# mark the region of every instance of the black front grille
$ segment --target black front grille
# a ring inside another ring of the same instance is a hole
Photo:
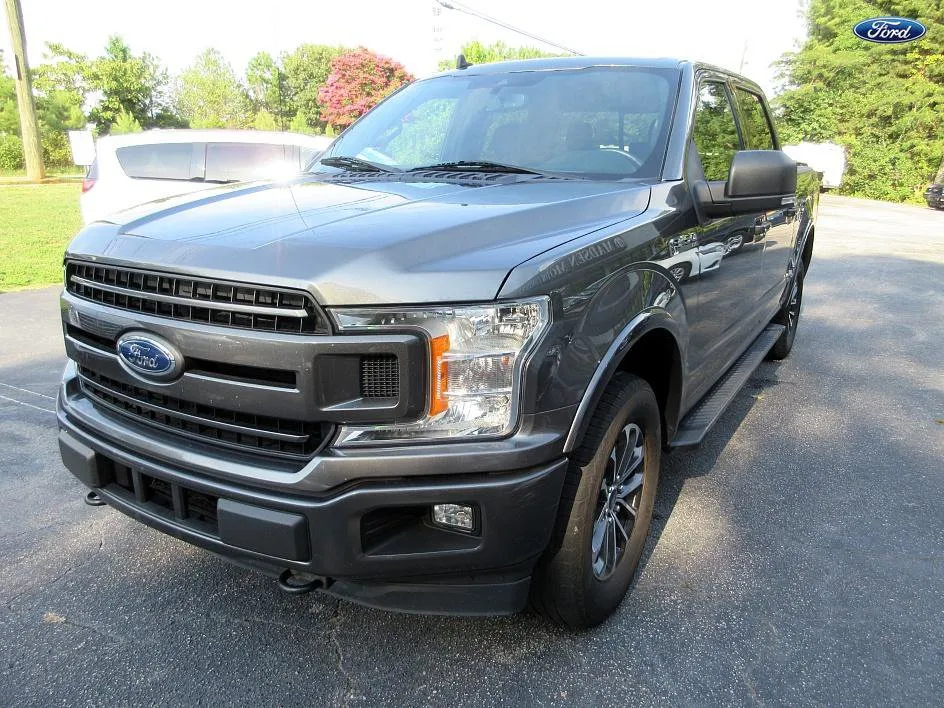
[[[298,291],[167,274],[136,269],[69,261],[66,266],[66,287],[69,292],[79,297],[120,309],[172,319],[245,329],[293,334],[327,334],[329,330],[327,319],[309,294]]]
[[[398,398],[400,386],[398,357],[394,355],[374,355],[362,357],[361,362],[361,396],[365,398]]]
[[[78,368],[83,391],[94,401],[131,418],[172,432],[226,447],[260,453],[295,458],[310,458],[319,450],[331,433],[332,425],[325,423],[315,423],[251,414],[195,403],[149,390],[110,378],[85,367]]]

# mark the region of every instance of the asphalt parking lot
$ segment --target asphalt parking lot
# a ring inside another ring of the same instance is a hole
[[[63,470],[58,457],[53,399],[64,358],[58,321],[57,288],[0,294],[0,705],[107,704],[508,704],[940,704],[944,688],[944,211],[829,197],[823,200],[799,333],[789,360],[763,364],[701,447],[671,455],[664,466],[654,532],[633,591],[613,619],[591,632],[567,634],[529,615],[484,620],[407,616],[366,609],[322,595],[286,596],[271,581],[153,531],[108,508],[93,509],[82,503],[83,487]]]

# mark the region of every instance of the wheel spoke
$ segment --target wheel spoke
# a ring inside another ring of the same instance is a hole
[[[629,536],[624,526],[616,514],[613,515],[614,523],[615,527],[620,533],[623,536],[624,540],[628,542]]]
[[[608,547],[607,568],[610,572],[615,568],[618,551],[615,515],[610,514],[610,522],[607,527],[608,531]]]
[[[600,517],[594,525],[591,543],[592,556],[594,563],[599,559],[604,544],[607,522],[605,517],[606,513],[605,508]]]
[[[638,513],[638,509],[634,507],[628,502],[624,499],[620,498],[617,498],[616,503],[619,506],[625,509],[629,514],[631,518],[635,519]]]
[[[619,467],[615,479],[615,486],[622,485],[625,481],[642,462],[644,452],[642,431],[636,426],[632,425],[624,428],[627,443],[619,459]]]
[[[624,500],[641,488],[644,480],[641,470],[633,475],[622,484],[617,490],[617,500],[619,501]]]

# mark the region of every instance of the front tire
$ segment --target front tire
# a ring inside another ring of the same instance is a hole
[[[605,391],[592,417],[583,441],[572,455],[564,485],[555,532],[550,545],[535,571],[531,595],[532,605],[537,611],[558,624],[572,628],[584,628],[599,624],[616,609],[626,594],[641,557],[649,531],[661,464],[661,432],[660,411],[653,391],[644,380],[626,373],[618,373]]]
[[[671,275],[676,281],[680,282],[687,278],[691,274],[692,266],[687,263],[680,263],[669,268],[668,270]]]

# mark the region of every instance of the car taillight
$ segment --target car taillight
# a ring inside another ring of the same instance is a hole
[[[85,177],[82,182],[82,193],[88,192],[96,183],[96,179]]]

